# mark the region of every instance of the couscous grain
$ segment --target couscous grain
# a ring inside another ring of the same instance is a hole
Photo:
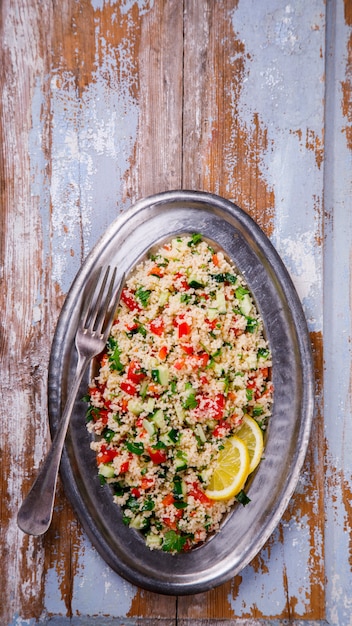
[[[102,481],[111,483],[115,502],[121,507],[125,523],[143,533],[148,546],[170,552],[185,551],[206,540],[208,535],[218,530],[224,514],[229,511],[235,499],[214,502],[206,496],[205,491],[219,452],[225,440],[240,428],[245,414],[250,415],[264,428],[271,411],[273,395],[270,350],[264,335],[262,322],[243,278],[220,250],[216,250],[198,234],[175,237],[138,265],[126,282],[106,350],[100,361],[98,375],[89,387],[88,430],[96,436],[91,444],[97,455],[98,470]]]

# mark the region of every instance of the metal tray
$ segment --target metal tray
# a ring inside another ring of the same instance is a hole
[[[88,374],[83,382],[75,406],[61,464],[61,475],[66,492],[88,536],[105,561],[119,574],[136,585],[158,593],[180,595],[200,593],[221,584],[240,572],[255,556],[276,527],[285,510],[297,483],[307,449],[314,406],[313,368],[308,331],[299,299],[286,269],[269,240],[252,219],[236,205],[216,195],[191,191],[170,191],[141,200],[119,217],[108,229],[89,255],[77,275],[68,294],[59,319],[53,341],[49,369],[49,415],[51,431],[55,431],[75,367],[76,360],[74,337],[80,314],[83,290],[95,268],[100,265],[116,264],[121,275],[126,272],[158,241],[178,233],[199,232],[220,245],[242,273],[252,293],[264,322],[265,331],[271,347],[273,359],[274,406],[266,434],[265,456],[250,481],[247,491],[251,501],[246,507],[236,505],[219,532],[203,545],[187,553],[174,555],[148,549],[138,532],[124,526],[119,508],[113,503],[110,488],[99,484],[94,453],[90,449],[90,437],[85,424],[86,405],[81,399],[87,390]]]

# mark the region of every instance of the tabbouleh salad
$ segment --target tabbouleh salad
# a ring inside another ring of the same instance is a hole
[[[137,266],[125,284],[105,352],[100,358],[98,375],[89,385],[87,427],[95,436],[90,446],[95,451],[101,483],[111,483],[114,501],[121,507],[124,523],[142,532],[148,547],[174,553],[185,551],[205,541],[209,534],[219,530],[221,521],[237,499],[244,504],[249,500],[243,490],[230,500],[214,501],[205,494],[220,451],[228,438],[236,434],[247,414],[264,429],[272,407],[271,353],[263,332],[263,325],[245,281],[220,250],[216,250],[197,233],[173,238]]]

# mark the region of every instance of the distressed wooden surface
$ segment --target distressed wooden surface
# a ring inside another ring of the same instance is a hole
[[[128,0],[3,0],[1,4],[0,114],[1,186],[1,420],[1,528],[0,623],[11,626],[43,624],[71,625],[227,625],[299,624],[348,626],[352,624],[352,460],[351,369],[352,117],[352,2],[348,0]],[[112,572],[96,553],[71,510],[60,484],[52,527],[44,538],[26,537],[16,526],[16,512],[49,445],[46,388],[47,367],[55,324],[69,286],[89,250],[115,217],[140,197],[175,188],[211,190],[233,200],[254,217],[273,242],[289,270],[302,301],[311,335],[316,375],[316,411],[307,458],[297,489],[279,526],[252,563],[231,581],[212,591],[192,597],[170,598],[138,589]]]

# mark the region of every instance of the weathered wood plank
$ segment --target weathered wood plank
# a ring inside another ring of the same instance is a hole
[[[244,4],[232,1],[198,3],[190,1],[186,5],[185,37],[184,170],[184,186],[209,189],[231,198],[248,211],[280,248],[282,237],[293,250],[285,258],[303,300],[312,333],[316,365],[318,411],[322,395],[322,352],[320,295],[322,287],[322,248],[315,243],[322,240],[322,213],[323,179],[321,170],[323,142],[324,7],[322,2],[313,3],[302,13],[299,8],[275,2],[260,7],[255,3]],[[324,505],[323,458],[323,432],[321,414],[317,412],[319,428],[315,428],[301,481],[281,524],[250,566],[224,587],[199,596],[179,600],[179,619],[249,618],[253,621],[273,617],[280,619],[325,619],[323,544],[324,526],[321,511]],[[306,92],[311,83],[311,74],[302,69],[303,53],[310,57],[311,67],[315,68],[316,93],[308,104],[310,120],[299,114],[294,104],[286,105],[286,97],[294,97],[294,84],[299,82],[301,91]],[[310,179],[314,170],[315,189],[305,196],[297,194],[303,209],[297,207],[290,177],[296,174],[303,188],[308,185],[308,170]],[[301,254],[303,242],[307,244],[304,254],[311,257],[314,266],[304,269],[296,265],[293,254]],[[285,174],[287,185],[281,183],[282,169],[277,161],[286,158]],[[298,211],[291,225],[285,223],[285,216],[293,212]],[[308,284],[317,290],[317,296],[308,295]],[[303,203],[307,204],[309,217],[305,219]],[[305,173],[298,160],[307,165]],[[297,569],[306,574],[297,578]],[[317,218],[313,224],[310,216],[315,214]],[[295,551],[293,541],[301,546]],[[310,273],[315,266],[316,276]]]
[[[70,625],[159,623],[163,626],[197,624],[255,626],[281,623],[351,625],[352,544],[350,343],[351,339],[350,292],[352,126],[352,6],[350,0],[323,0],[259,3],[254,0],[130,0],[84,0],[43,3],[38,0],[3,0],[1,9],[0,98],[0,178],[1,335],[0,504],[2,554],[0,620],[4,624],[46,623]],[[67,502],[60,484],[52,528],[43,540],[24,536],[16,527],[15,514],[48,445],[46,374],[53,329],[66,293],[87,252],[116,215],[138,197],[177,187],[210,190],[235,201],[252,215],[276,245],[295,282],[307,316],[315,359],[317,412],[305,465],[295,494],[280,525],[252,563],[233,580],[210,593],[176,599],[140,591],[112,572],[92,548]]]

